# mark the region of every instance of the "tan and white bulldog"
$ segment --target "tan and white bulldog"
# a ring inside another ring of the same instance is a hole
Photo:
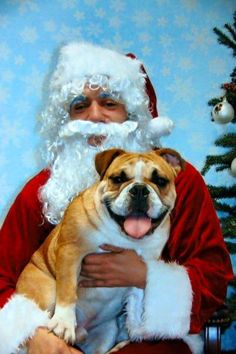
[[[105,243],[120,247],[134,250],[146,260],[159,258],[169,236],[170,226],[170,213],[175,204],[176,194],[174,181],[177,174],[184,166],[184,162],[178,153],[170,149],[159,149],[146,153],[131,153],[118,149],[113,149],[99,153],[95,158],[96,169],[102,179],[78,195],[67,208],[63,219],[55,228],[43,244],[34,254],[31,260],[22,273],[17,284],[17,292],[35,301],[42,309],[49,310],[51,317],[48,326],[55,334],[63,338],[66,342],[75,343],[87,354],[107,352],[116,342],[118,333],[117,318],[121,311],[127,298],[136,288],[78,288],[78,282],[82,278],[80,274],[82,260],[88,253],[101,252],[100,245]]]

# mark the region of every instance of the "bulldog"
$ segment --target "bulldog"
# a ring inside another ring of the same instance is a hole
[[[119,149],[111,149],[97,154],[95,160],[96,169],[101,179],[92,186],[79,194],[71,203],[66,210],[62,221],[56,226],[42,245],[33,255],[31,260],[21,274],[17,284],[17,292],[35,301],[41,309],[46,310],[50,313],[48,327],[52,331],[67,342],[78,345],[87,354],[104,354],[116,344],[119,330],[117,320],[124,306],[124,302],[136,288],[83,288],[78,286],[78,282],[84,278],[80,275],[82,259],[90,253],[101,252],[100,245],[105,243],[124,248],[135,250],[144,260],[160,258],[163,249],[169,237],[170,225],[170,214],[175,204],[176,194],[174,181],[176,176],[184,166],[184,161],[178,153],[170,149],[159,149],[144,153],[132,153]]]

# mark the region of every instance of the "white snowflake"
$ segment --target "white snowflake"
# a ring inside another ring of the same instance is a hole
[[[6,157],[6,155],[7,154],[3,153],[0,152],[0,169],[2,172],[4,168],[7,164],[7,160],[8,161]],[[4,150],[2,151],[4,152]]]
[[[185,71],[188,71],[192,69],[193,67],[193,63],[191,58],[187,57],[181,57],[180,61],[179,59],[178,67]]]
[[[117,12],[119,12],[124,11],[125,7],[126,6],[124,2],[120,0],[121,1],[113,0],[112,0],[110,4],[111,9],[112,9]]]
[[[106,14],[107,13],[103,10],[105,9],[100,8],[98,9],[96,9],[95,12],[95,16],[100,18],[104,18]]]
[[[10,96],[9,89],[5,87],[3,88],[4,87],[0,87],[0,103],[6,103]]]
[[[32,168],[36,169],[36,164],[35,149],[33,148],[29,148],[31,149],[27,149],[27,151],[23,151],[21,155],[20,160],[22,163],[22,164],[24,167],[32,169]]]
[[[22,81],[24,82],[25,86],[25,92],[27,95],[30,94],[38,97],[41,96],[42,84],[42,80],[44,79],[42,76],[42,72],[40,72],[38,68],[33,67],[31,71],[32,72],[30,72],[22,77]]]
[[[142,54],[145,56],[147,56],[152,54],[152,48],[149,46],[143,46],[141,49]]]
[[[169,4],[170,0],[155,0],[155,1],[159,7],[160,6],[161,6]]]
[[[6,43],[7,42],[0,42],[0,60],[6,60],[4,61],[8,60],[11,54],[11,51],[9,47]]]
[[[23,65],[25,61],[24,57],[21,55],[17,55],[15,58],[15,64],[21,66],[19,65]]]
[[[207,139],[206,138],[206,134],[205,136],[204,132],[194,132],[187,135],[187,141],[191,147],[192,150],[199,151],[205,151],[206,146],[208,143]]]
[[[49,51],[45,50],[41,51],[39,53],[39,58],[41,62],[45,64],[49,62],[51,58],[51,53]]]
[[[6,82],[12,82],[13,80],[15,75],[14,74],[12,70],[8,69],[8,70],[3,71],[1,75],[2,80]]]
[[[97,3],[97,0],[84,0],[84,3],[88,5],[88,6],[95,7]]]
[[[187,130],[190,126],[190,124],[191,122],[189,117],[180,117],[182,118],[178,119],[177,126],[178,124],[178,129],[180,129],[186,131],[186,128]]]
[[[183,4],[183,7],[186,9],[191,10],[195,10],[199,5],[198,0],[181,0]]]
[[[90,23],[90,24],[87,28],[87,32],[89,36],[92,36],[96,38],[100,37],[103,32],[103,30],[100,24],[98,23]]]
[[[217,75],[226,75],[228,70],[228,68],[225,61],[221,58],[217,57],[219,58],[213,58],[213,59],[209,61],[208,68],[209,66],[209,71]]]
[[[38,2],[36,2],[32,0],[8,0],[8,2],[14,5],[20,6],[19,7],[19,11],[17,12],[22,15],[26,13],[28,14],[30,10],[31,11],[35,11],[33,12],[39,11],[39,7],[37,3]]]
[[[8,26],[9,22],[9,18],[7,16],[1,15],[0,16],[0,28],[6,28]]]
[[[53,34],[52,35],[52,39],[60,43],[64,42],[62,41],[74,40],[78,40],[82,39],[81,32],[81,28],[79,27],[70,27],[66,25],[63,23],[59,29]]]
[[[170,67],[164,66],[161,71],[161,74],[165,77],[169,76],[171,72]]]
[[[202,50],[207,52],[208,51],[210,46],[213,42],[213,38],[210,32],[210,30],[208,27],[207,29],[196,27],[194,26],[191,30],[187,31],[185,35],[184,36],[185,39],[190,42],[190,47],[198,51]]]
[[[139,36],[140,41],[144,42],[148,42],[151,41],[152,37],[149,33],[147,33],[143,32],[145,33],[140,33]]]
[[[32,44],[36,42],[38,40],[39,36],[37,31],[35,27],[26,26],[23,31],[21,31],[20,35],[23,41],[23,42]]]
[[[185,79],[181,77],[175,77],[172,83],[166,88],[173,93],[173,97],[175,101],[182,101],[186,103],[188,102],[188,103],[192,101],[193,97],[195,97],[196,93],[195,85],[193,85],[191,77]]]
[[[159,40],[162,46],[164,47],[168,47],[172,44],[173,40],[171,36],[167,34],[162,35],[160,36],[160,40]]]
[[[77,5],[77,0],[59,0],[59,2],[62,6],[62,8],[67,9],[72,9],[76,7]]]
[[[22,123],[23,122],[18,119],[12,119],[4,117],[0,117],[0,142],[1,146],[6,148],[6,145],[14,146],[19,147],[21,144],[22,139],[25,139],[28,135],[28,134],[27,130],[23,128]]]
[[[49,32],[54,32],[56,29],[56,25],[54,21],[51,20],[49,21],[44,22],[44,29]]]
[[[109,19],[109,26],[115,28],[119,28],[121,25],[121,21],[119,17],[115,16],[110,18]]]
[[[187,26],[187,20],[186,16],[178,14],[178,15],[175,16],[175,18],[174,23],[175,23],[177,27],[182,28]]]
[[[117,34],[111,39],[113,40],[106,40],[103,42],[104,46],[112,49],[117,50],[124,53],[130,50],[128,49],[131,48],[134,42],[126,40],[118,34]]]
[[[169,48],[164,48],[163,55],[163,59],[162,59],[166,66],[167,65],[171,65],[175,64],[176,60],[176,54],[173,50],[172,52]]]
[[[74,18],[78,21],[84,20],[85,18],[85,14],[84,13],[80,11],[76,11],[74,15]]]
[[[24,98],[25,99],[18,99],[20,100],[16,102],[15,107],[16,105],[15,110],[16,117],[18,115],[20,116],[24,111],[24,115],[25,114],[31,111],[32,109],[32,103],[28,103],[30,102],[28,101]]]
[[[165,17],[161,17],[157,19],[157,25],[160,27],[165,27],[166,26],[168,21],[167,20]]]
[[[137,10],[133,16],[132,19],[134,23],[138,26],[146,26],[150,24],[152,22],[153,18],[149,11],[145,10]]]

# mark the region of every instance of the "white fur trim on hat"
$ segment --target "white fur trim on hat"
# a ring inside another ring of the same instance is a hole
[[[33,335],[36,329],[40,326],[47,326],[48,318],[48,313],[40,309],[35,302],[27,298],[22,295],[17,294],[12,296],[6,304],[0,311],[0,354],[10,354],[18,352],[18,346],[22,344],[29,338]]]
[[[163,261],[151,260],[147,260],[147,279],[145,291],[138,289],[133,289],[127,301],[127,329],[132,340],[153,339],[184,339],[188,334],[190,327],[190,320],[192,305],[192,289],[189,277],[187,271],[184,266],[179,265],[175,263],[166,263]]]

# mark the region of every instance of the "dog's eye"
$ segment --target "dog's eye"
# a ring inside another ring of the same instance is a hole
[[[115,176],[111,176],[110,178],[113,183],[116,184],[120,184],[125,182],[128,181],[128,178],[124,172],[122,171],[120,175]]]
[[[163,188],[169,183],[169,180],[163,177],[159,176],[156,170],[154,170],[152,175],[151,182],[152,182],[158,186],[158,187]]]

